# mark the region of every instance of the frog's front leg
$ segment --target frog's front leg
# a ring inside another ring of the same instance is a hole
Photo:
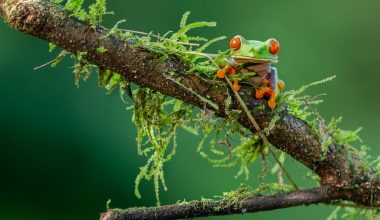
[[[223,78],[225,77],[227,73],[234,74],[236,74],[236,70],[235,69],[232,65],[228,64],[226,64],[223,68],[219,69],[216,74],[218,78]],[[235,91],[238,91],[240,88],[240,86],[237,80],[234,80],[233,87]]]

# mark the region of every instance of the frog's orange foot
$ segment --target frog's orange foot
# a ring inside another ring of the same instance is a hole
[[[255,97],[258,99],[262,99],[264,95],[264,94],[263,90],[257,89],[256,90]]]
[[[224,69],[220,69],[216,72],[218,73],[216,74],[218,78],[224,78],[226,74],[226,70]]]
[[[270,92],[270,88],[266,87],[261,87],[257,89],[256,90],[255,97],[258,99],[262,99],[264,97],[265,93]]]
[[[268,102],[268,106],[272,109],[274,109],[276,106],[276,102],[275,98],[270,98]]]
[[[272,109],[274,109],[276,106],[276,101],[277,95],[276,91],[273,91],[271,95],[269,100],[268,101],[268,106]]]
[[[285,83],[281,80],[279,80],[278,83],[278,88],[281,90],[279,91],[283,91],[285,87]]]
[[[239,91],[240,90],[240,86],[238,82],[238,81],[235,80],[233,84],[233,88],[235,91]]]

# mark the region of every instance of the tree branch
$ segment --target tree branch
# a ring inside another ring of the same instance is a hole
[[[175,56],[170,57],[164,61],[160,60],[153,54],[115,35],[103,38],[107,34],[107,30],[101,27],[93,28],[85,22],[79,21],[56,5],[45,0],[0,0],[0,16],[14,28],[20,31],[49,41],[74,54],[85,51],[87,52],[85,58],[98,66],[121,74],[128,80],[144,87],[148,87],[196,106],[213,110],[218,117],[226,117],[224,105],[228,92],[228,86],[223,84],[202,78],[196,73],[187,73],[189,67],[187,63]],[[337,198],[350,200],[364,206],[380,206],[380,182],[373,171],[361,163],[360,159],[343,145],[330,145],[326,157],[323,156],[321,143],[308,125],[303,121],[290,114],[284,109],[280,114],[280,118],[267,138],[272,144],[292,157],[319,175],[321,179],[321,185],[339,190],[344,189],[349,193],[339,194]],[[251,88],[242,86],[240,94],[262,129],[267,127],[273,114],[269,108],[258,110],[257,106],[262,106],[263,101],[255,99]],[[241,116],[238,121],[252,132],[256,132],[246,116]],[[218,106],[217,110],[201,99],[196,94],[206,97]],[[167,78],[166,73],[173,73],[175,78],[179,80],[184,87],[179,85],[174,81]],[[264,197],[263,201],[268,201],[275,198],[292,198],[291,194],[280,194],[284,197]],[[103,47],[107,50],[101,54],[97,49]],[[238,104],[234,99],[233,108],[238,109]],[[322,194],[319,202],[323,202],[324,198]],[[250,203],[245,203],[247,211]],[[313,200],[313,204],[319,200]]]
[[[289,193],[280,193],[274,196],[256,196],[251,198],[247,198],[236,202],[232,202],[227,200],[211,201],[193,201],[186,204],[169,205],[157,207],[141,208],[132,208],[125,210],[114,209],[102,214],[100,220],[137,220],[160,219],[164,220],[175,219],[184,219],[197,217],[225,215],[251,213],[291,207],[303,205],[309,205],[324,202],[326,203],[334,200],[340,198],[342,193],[333,189],[325,187],[317,188],[305,190],[300,190]]]

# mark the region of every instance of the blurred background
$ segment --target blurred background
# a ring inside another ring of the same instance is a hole
[[[106,200],[112,199],[111,207],[155,206],[153,182],[143,182],[141,186],[142,200],[134,197],[134,181],[140,166],[145,164],[146,159],[137,155],[135,139],[136,130],[131,121],[132,112],[127,110],[116,92],[110,95],[98,87],[95,74],[78,89],[74,85],[71,60],[67,59],[55,69],[48,67],[33,72],[33,68],[54,58],[54,54],[49,54],[47,42],[12,30],[5,22],[0,22],[0,124],[0,219],[42,220],[47,219],[70,220],[99,219],[99,213],[106,211]],[[312,89],[310,93],[327,93],[324,103],[319,106],[320,113],[327,119],[333,116],[343,116],[342,128],[355,129],[360,126],[364,127],[361,136],[365,144],[373,148],[371,152],[375,157],[379,154],[378,143],[380,124],[378,113],[380,109],[378,84],[380,77],[379,63],[380,37],[380,2],[376,0],[334,0],[304,1],[300,0],[240,1],[215,0],[201,1],[192,0],[126,1],[108,0],[108,11],[115,11],[115,16],[106,17],[106,26],[111,26],[117,21],[124,18],[128,21],[121,27],[147,32],[164,33],[169,30],[177,30],[181,16],[186,11],[191,11],[189,21],[216,21],[219,26],[192,32],[210,38],[222,35],[230,37],[238,33],[248,39],[266,40],[271,37],[278,39],[282,46],[278,66],[280,76],[290,89],[334,75],[338,76],[334,81]],[[253,163],[251,178],[246,182],[244,178],[234,179],[237,169],[215,169],[195,151],[199,138],[181,130],[177,153],[173,160],[166,164],[166,179],[169,190],[160,194],[163,205],[182,200],[200,199],[202,195],[207,198],[235,189],[243,182],[256,187],[258,170]],[[212,219],[278,219],[282,218],[303,219],[325,219],[333,208],[322,205],[235,216],[209,218]],[[304,170],[300,165],[290,162],[290,170],[299,183],[306,184],[311,181],[304,177]],[[214,45],[208,52],[227,49],[228,39]]]

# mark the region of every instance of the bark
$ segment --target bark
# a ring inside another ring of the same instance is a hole
[[[274,196],[259,196],[248,198],[232,203],[228,200],[210,201],[195,201],[185,204],[173,205],[169,205],[157,207],[131,209],[127,210],[111,210],[101,215],[100,220],[137,220],[160,219],[164,220],[175,219],[182,219],[198,217],[211,216],[238,214],[242,214],[252,212],[267,211],[276,209],[296,206],[301,205],[309,205],[324,202],[329,202],[340,197],[343,192],[339,192],[328,188],[314,188],[316,189],[301,190],[289,193],[281,193]]]
[[[163,61],[157,58],[156,54],[138,47],[133,44],[114,35],[105,38],[101,37],[107,34],[107,30],[101,27],[93,28],[87,23],[80,21],[73,17],[56,5],[44,0],[0,0],[0,15],[13,28],[25,33],[47,40],[72,53],[87,51],[86,59],[100,67],[112,70],[121,74],[128,80],[142,86],[148,87],[201,108],[208,108],[215,111],[216,116],[226,117],[224,110],[224,102],[228,96],[228,86],[221,81],[217,83],[203,78],[196,73],[187,73],[189,64],[174,55]],[[327,154],[323,156],[321,144],[317,136],[305,122],[290,114],[284,109],[280,114],[280,118],[267,138],[272,144],[292,157],[319,175],[321,179],[320,184],[339,191],[343,189],[349,193],[339,194],[339,199],[349,200],[365,206],[380,206],[380,183],[374,171],[364,165],[357,156],[344,145],[330,145]],[[266,128],[273,114],[269,108],[262,110],[255,108],[263,105],[263,101],[255,99],[252,93],[252,89],[243,86],[240,93],[261,128]],[[165,76],[169,72],[175,74],[175,78],[180,80],[181,84],[211,101],[219,106],[217,111],[189,90],[185,89]],[[256,132],[245,115],[238,119],[241,124],[252,131]],[[100,47],[104,47],[107,52],[101,53],[96,50]],[[238,102],[234,101],[233,108],[239,108]],[[323,198],[318,202],[326,202]]]

